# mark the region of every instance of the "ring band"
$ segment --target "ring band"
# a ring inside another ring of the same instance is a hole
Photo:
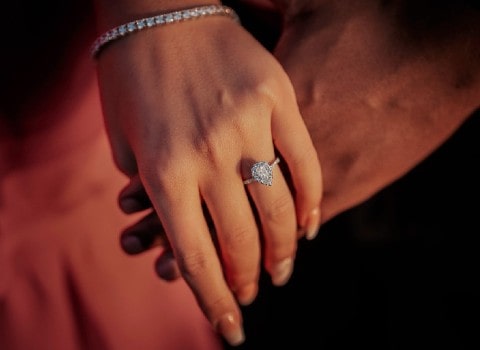
[[[264,185],[272,186],[273,180],[273,168],[280,162],[280,158],[278,157],[270,164],[267,162],[263,161],[255,163],[251,168],[251,173],[252,177],[243,181],[244,185],[250,184],[254,182],[258,182]]]

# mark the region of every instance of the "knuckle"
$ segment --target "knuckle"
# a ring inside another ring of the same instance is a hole
[[[292,163],[293,161],[293,167],[297,168],[298,169],[302,169],[311,168],[311,164],[314,164],[319,162],[317,153],[315,149],[312,144],[312,146],[302,148],[303,151],[293,158]]]
[[[296,101],[295,92],[292,85],[290,78],[284,70],[284,69],[277,61],[275,64],[275,74],[271,74],[267,76],[263,79],[259,85],[259,89],[258,91],[269,97],[271,101],[281,103],[285,102],[285,99],[292,100],[292,99]]]
[[[230,228],[227,236],[226,234],[224,240],[226,246],[232,249],[236,250],[251,245],[253,241],[252,237],[257,237],[251,229],[245,225],[241,225],[234,227]]]
[[[217,168],[221,166],[228,159],[227,154],[225,151],[225,143],[224,141],[225,137],[218,133],[209,132],[201,136],[194,139],[194,146],[198,155],[200,155],[201,158],[206,159],[211,167]]]
[[[278,99],[278,93],[275,87],[279,85],[272,79],[265,79],[256,82],[252,87],[253,94],[256,101],[271,109],[272,109]]]
[[[266,211],[266,219],[270,222],[276,224],[281,224],[285,223],[285,220],[291,217],[295,217],[295,210],[293,200],[289,193],[288,194],[284,194],[276,198],[268,207]]]
[[[273,77],[260,77],[248,81],[242,86],[241,90],[237,91],[234,101],[235,101],[235,109],[240,112],[237,119],[241,123],[247,116],[247,121],[250,117],[253,119],[258,120],[259,115],[270,115],[270,112],[278,101],[280,95],[278,89],[279,84]]]
[[[203,276],[209,265],[206,256],[199,251],[195,252],[190,252],[186,254],[182,254],[177,257],[177,261],[179,269],[182,275],[189,284],[193,284],[196,279]]]
[[[217,320],[223,316],[226,313],[235,308],[232,304],[232,300],[230,296],[222,294],[222,295],[215,298],[211,300],[199,298],[201,307],[209,319],[215,322]]]
[[[187,167],[181,162],[177,162],[166,160],[159,161],[155,160],[156,161],[146,162],[142,164],[139,174],[141,178],[142,183],[149,187],[155,193],[166,195],[170,194],[174,195],[175,191],[187,181],[187,174],[191,174],[191,170],[189,171]]]

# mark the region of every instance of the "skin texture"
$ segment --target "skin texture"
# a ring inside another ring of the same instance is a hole
[[[425,2],[396,1],[387,3],[378,1],[355,2],[351,1],[298,1],[289,3],[275,2],[283,19],[283,29],[273,52],[292,82],[301,113],[310,133],[322,166],[324,191],[321,209],[323,223],[344,211],[370,198],[376,193],[401,177],[427,157],[450,137],[480,105],[480,24],[478,10],[472,10],[469,4],[432,4]],[[123,232],[122,241],[127,237],[137,237],[143,243],[137,245],[134,254],[159,244],[168,251],[169,243],[158,217],[153,213]],[[135,205],[123,208],[125,212],[135,212],[150,208],[139,177],[133,177],[131,182],[120,195],[121,204],[125,198],[135,199]],[[173,279],[180,275],[171,256],[157,264],[157,272],[162,278]]]
[[[479,12],[466,5],[445,5],[429,6],[407,1],[400,1],[385,5],[378,1],[370,1],[360,4],[350,1],[321,1],[318,9],[287,16],[285,28],[275,50],[275,54],[291,79],[295,89],[301,112],[310,132],[321,161],[324,174],[324,195],[322,205],[322,221],[326,221],[345,210],[364,201],[406,173],[439,147],[480,105],[480,37]]]
[[[237,303],[248,304],[255,298],[261,265],[269,272],[275,285],[284,285],[291,275],[298,237],[316,232],[320,222],[319,208],[322,191],[321,171],[317,154],[300,114],[291,82],[276,59],[243,28],[229,18],[214,17],[153,29],[118,40],[99,54],[97,70],[105,123],[116,164],[123,173],[130,177],[138,175],[164,228],[170,245],[160,258],[169,261],[175,256],[179,272],[191,288],[208,320],[232,345],[243,341],[241,313]],[[98,28],[110,27],[151,12],[155,3],[156,11],[172,9],[173,2],[123,1],[106,11],[108,3],[100,1],[97,6]],[[250,168],[257,160],[272,161],[280,156],[282,166],[274,169],[274,186],[268,187],[256,183],[246,186],[241,181],[250,177]],[[199,4],[198,2],[175,2],[175,9]]]

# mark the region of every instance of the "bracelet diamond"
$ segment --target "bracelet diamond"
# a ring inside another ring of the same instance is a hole
[[[224,5],[204,5],[165,13],[132,21],[118,26],[111,29],[99,36],[93,43],[91,47],[91,55],[93,59],[97,58],[101,50],[109,43],[115,40],[133,33],[146,29],[169,24],[211,16],[227,16],[240,23],[239,17],[233,9]]]

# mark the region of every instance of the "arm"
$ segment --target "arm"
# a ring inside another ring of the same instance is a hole
[[[322,203],[322,212],[324,221],[364,201],[409,171],[446,141],[480,104],[480,11],[467,3],[443,2],[439,4],[431,2],[398,1],[382,6],[380,1],[357,2],[345,1],[312,1],[318,6],[284,10],[288,13],[285,29],[275,51],[275,55],[287,72],[294,85],[302,114],[310,132],[322,164],[324,179],[324,197]]]

